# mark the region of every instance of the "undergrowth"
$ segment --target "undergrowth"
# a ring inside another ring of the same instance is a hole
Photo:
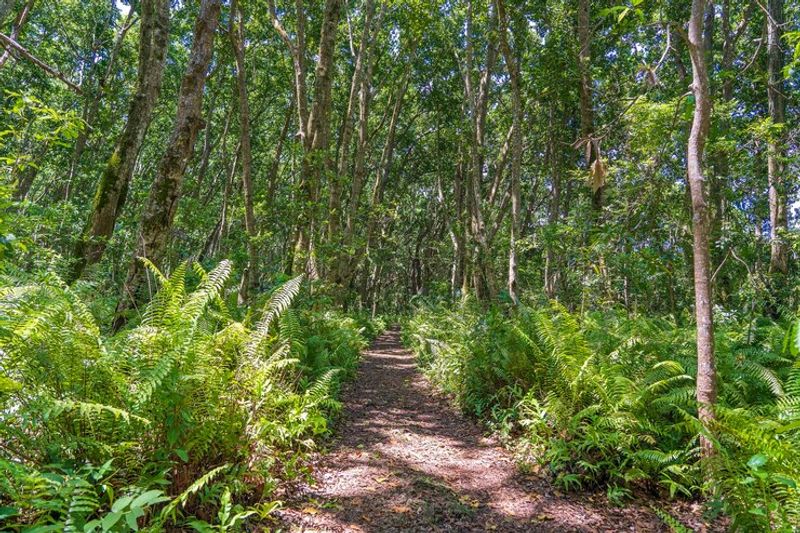
[[[619,503],[639,492],[669,497],[708,497],[708,514],[729,514],[733,530],[792,530],[800,526],[800,454],[800,372],[797,327],[785,328],[769,320],[745,321],[726,316],[718,322],[717,359],[720,395],[716,423],[707,430],[699,424],[694,394],[696,363],[693,328],[666,318],[634,316],[609,311],[575,315],[555,303],[547,309],[483,310],[464,305],[456,309],[432,306],[421,306],[405,325],[403,337],[432,381],[454,398],[463,410],[487,421],[518,453],[525,467],[546,473],[565,489],[603,488],[612,502]],[[714,440],[717,454],[705,463],[700,460],[698,437],[704,431]]]
[[[335,396],[340,382],[354,372],[360,352],[382,324],[331,312],[312,311],[291,305],[301,291],[301,278],[294,278],[276,287],[252,315],[230,308],[225,299],[231,263],[223,262],[210,272],[182,265],[167,278],[150,265],[161,286],[137,326],[113,336],[105,334],[81,297],[53,274],[24,279],[6,277],[0,287],[0,520],[3,530],[48,531],[124,531],[139,529],[192,528],[199,531],[234,531],[248,521],[261,520],[281,505],[271,497],[280,482],[308,474],[303,460],[329,428],[329,419],[340,408]],[[187,273],[201,281],[192,291],[186,286]]]

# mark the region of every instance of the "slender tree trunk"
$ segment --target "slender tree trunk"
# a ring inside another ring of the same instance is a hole
[[[517,242],[520,236],[520,178],[523,146],[522,141],[522,128],[523,112],[519,70],[519,65],[509,46],[507,36],[509,25],[503,0],[495,0],[498,19],[500,26],[499,30],[501,51],[511,80],[512,114],[511,169],[511,194],[512,212],[507,285],[509,296],[515,304],[519,303],[517,292],[518,267],[517,262]]]
[[[559,222],[561,213],[561,193],[562,189],[561,176],[561,161],[559,145],[556,135],[555,120],[555,103],[551,101],[549,113],[549,133],[546,162],[551,174],[551,194],[548,209],[548,225],[552,228]],[[545,263],[544,282],[545,293],[549,299],[557,298],[560,275],[560,260],[553,249],[554,243],[547,243]]]
[[[339,238],[338,234],[340,229],[341,213],[342,207],[341,203],[342,181],[348,172],[348,168],[351,139],[353,131],[353,115],[355,111],[364,70],[364,65],[371,41],[372,31],[372,21],[375,9],[375,0],[365,0],[364,26],[362,32],[352,77],[348,101],[343,121],[339,145],[339,154],[336,175],[330,182],[329,213],[328,226],[328,241],[332,243]],[[337,270],[333,271],[338,274]]]
[[[366,233],[367,239],[366,248],[368,255],[374,242],[375,232],[377,221],[377,212],[383,200],[383,193],[393,165],[396,133],[411,72],[411,62],[407,62],[406,71],[400,83],[394,96],[394,103],[380,162],[373,187],[370,205],[370,215],[368,219]]]
[[[581,139],[585,143],[586,163],[591,175],[592,199],[592,206],[595,213],[599,213],[603,207],[605,186],[604,173],[601,168],[595,168],[595,163],[602,165],[598,160],[600,156],[597,149],[597,144],[594,139],[594,115],[592,93],[591,60],[591,49],[590,0],[578,0],[577,23],[577,31],[579,44],[578,61],[578,68],[580,77],[579,84],[580,118]]]
[[[280,166],[284,146],[287,135],[292,122],[292,116],[295,103],[292,97],[287,107],[283,125],[275,146],[275,150],[267,179],[268,184],[267,201],[267,213],[271,210],[272,204],[274,200],[274,196],[277,189]]]
[[[134,22],[134,10],[130,9],[126,18],[118,32],[105,70],[98,80],[96,89],[93,94],[86,97],[83,118],[86,124],[80,131],[76,140],[70,164],[70,168],[65,189],[65,200],[68,199],[70,186],[79,168],[80,160],[89,140],[90,131],[94,125],[106,88],[108,81],[112,73],[124,39]]]
[[[250,113],[247,89],[247,81],[245,59],[245,39],[244,16],[242,7],[234,0],[231,7],[232,13],[229,31],[235,59],[238,95],[240,135],[240,150],[245,209],[245,226],[248,239],[247,243],[248,263],[243,271],[238,298],[240,305],[245,303],[248,299],[249,289],[253,287],[258,277],[258,254],[256,244],[258,231],[256,225],[254,209],[254,189],[252,177],[252,155],[250,137]]]
[[[353,244],[356,221],[359,211],[362,193],[366,179],[366,157],[370,139],[369,130],[369,118],[371,99],[371,85],[375,62],[370,53],[366,60],[365,71],[360,83],[359,94],[358,140],[354,157],[353,172],[344,231],[342,251],[339,257],[339,277],[343,285],[353,285],[355,280],[355,266],[361,255],[353,248]]]
[[[126,312],[144,300],[144,293],[146,271],[140,257],[146,258],[158,266],[164,255],[180,197],[182,182],[186,167],[192,156],[196,139],[204,124],[201,114],[206,75],[212,57],[215,32],[220,14],[221,0],[202,0],[199,13],[194,28],[192,46],[188,64],[181,83],[174,127],[144,208],[136,243],[136,247],[117,308],[114,329],[122,327],[127,320]]]
[[[318,275],[314,241],[316,217],[315,212],[319,189],[326,173],[332,167],[328,151],[330,124],[331,91],[333,78],[333,64],[336,36],[341,8],[341,0],[326,0],[322,24],[315,75],[315,81],[312,108],[308,118],[307,135],[305,142],[304,169],[301,179],[300,189],[302,194],[298,220],[298,237],[295,248],[295,260],[300,259],[304,261],[305,274],[311,279],[316,279]]]
[[[194,188],[191,196],[196,199],[200,198],[204,183],[208,173],[212,151],[216,148],[213,139],[213,124],[209,123],[209,127],[205,128],[203,139],[203,146],[201,156],[200,165],[198,170]],[[216,107],[217,92],[213,92],[208,107],[209,118],[213,118],[213,112]],[[230,119],[230,107],[226,113],[222,136],[219,138],[224,139],[226,134]]]
[[[69,280],[74,281],[82,275],[84,268],[97,262],[101,259],[125,201],[128,187],[161,87],[169,35],[169,0],[143,0],[137,88],[129,107],[127,122],[112,155],[107,163],[97,187],[92,208],[86,226],[76,244],[73,255],[74,260]]]
[[[713,306],[711,295],[709,238],[709,223],[706,187],[703,168],[703,154],[710,124],[711,99],[703,38],[703,18],[706,0],[693,0],[688,28],[688,45],[692,66],[692,90],[695,101],[694,114],[687,146],[687,170],[692,207],[693,254],[696,323],[697,329],[697,372],[696,391],[700,420],[705,426],[714,419],[714,404],[716,400],[716,374],[714,356]],[[701,446],[705,457],[713,454],[713,443],[701,435]]]
[[[485,221],[482,210],[482,186],[483,168],[485,159],[486,125],[490,87],[496,56],[496,47],[491,37],[488,43],[484,67],[480,75],[477,91],[471,80],[474,60],[474,46],[472,42],[473,6],[470,1],[467,20],[466,69],[464,77],[467,105],[472,121],[471,166],[466,188],[470,218],[470,233],[472,241],[471,261],[470,265],[476,297],[481,301],[487,301],[494,292],[488,265],[489,253]],[[490,14],[490,25],[494,22],[495,16]]]
[[[225,182],[219,220],[206,240],[202,250],[198,257],[198,261],[202,262],[207,258],[212,257],[221,249],[221,242],[226,233],[226,229],[228,224],[228,210],[231,191],[234,177],[238,161],[238,149],[230,163]]]
[[[783,130],[785,119],[785,104],[783,74],[784,57],[781,47],[782,27],[784,19],[783,8],[783,0],[768,0],[768,15],[767,19],[768,37],[768,105],[769,115],[778,132],[768,143],[768,169],[770,224],[770,245],[771,249],[769,270],[771,274],[787,275],[788,271],[788,245],[783,234],[788,230],[787,213],[787,199],[784,157],[785,134]]]

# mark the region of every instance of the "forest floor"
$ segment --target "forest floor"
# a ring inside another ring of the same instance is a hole
[[[624,507],[613,507],[602,493],[563,494],[541,477],[520,474],[509,453],[435,391],[417,368],[413,355],[401,345],[399,331],[393,328],[378,338],[363,356],[357,379],[343,390],[344,411],[329,453],[321,455],[314,467],[314,484],[301,484],[285,495],[286,507],[278,513],[280,531],[300,532],[485,531],[649,531],[669,531],[645,502],[635,502]],[[698,531],[707,530],[700,517],[699,505],[661,501],[661,506]]]

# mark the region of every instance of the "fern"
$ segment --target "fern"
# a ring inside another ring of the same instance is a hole
[[[254,331],[245,348],[245,353],[247,357],[256,357],[260,348],[269,335],[269,329],[274,319],[286,310],[299,292],[302,281],[302,275],[288,281],[273,292],[265,307],[262,317],[256,325]]]

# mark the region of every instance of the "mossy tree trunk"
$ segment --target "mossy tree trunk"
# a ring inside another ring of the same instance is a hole
[[[174,126],[166,151],[162,158],[145,206],[138,233],[135,250],[117,308],[114,329],[119,329],[127,320],[127,312],[145,299],[146,270],[139,258],[146,258],[158,266],[165,252],[180,197],[182,181],[187,165],[191,159],[198,133],[205,126],[201,116],[204,89],[209,65],[213,54],[214,35],[218,22],[222,0],[202,0],[193,33],[193,41],[189,61],[181,83]]]
[[[169,0],[143,0],[137,86],[129,107],[127,122],[107,163],[97,187],[91,212],[84,230],[78,240],[73,253],[74,261],[69,278],[73,281],[79,279],[86,267],[100,261],[126,198],[127,189],[133,173],[135,164],[153,114],[153,110],[161,88],[169,34]]]

